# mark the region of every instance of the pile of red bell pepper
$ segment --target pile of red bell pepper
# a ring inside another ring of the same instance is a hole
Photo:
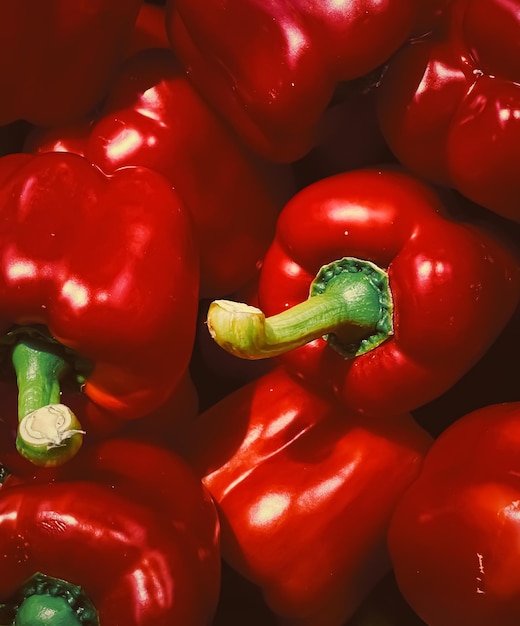
[[[520,2],[499,0],[188,0],[112,0],[94,3],[8,1],[0,19],[0,388],[0,625],[5,626],[222,626],[240,622],[261,626],[511,626],[520,622],[519,519],[520,398],[514,358],[520,348],[520,220],[518,197],[520,70],[516,61],[520,38]]]

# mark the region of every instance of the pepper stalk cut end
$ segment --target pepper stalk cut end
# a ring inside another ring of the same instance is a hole
[[[288,342],[278,341],[276,345],[268,341],[271,329],[270,324],[261,310],[245,303],[219,299],[211,303],[208,311],[207,322],[208,329],[213,339],[223,348],[230,353],[238,357],[251,360],[265,358],[278,355],[291,348]]]
[[[77,453],[82,444],[84,432],[75,414],[66,406],[62,404],[50,404],[31,412],[22,419],[19,424],[16,446],[20,454],[36,465],[46,467],[61,465]]]
[[[19,422],[16,446],[20,454],[36,465],[42,467],[50,467],[63,464],[75,455],[81,446],[85,432],[73,412],[66,406],[60,403],[60,380],[68,369],[68,362],[60,350],[53,344],[42,339],[20,334],[13,348],[12,361],[18,383],[18,418]]]
[[[276,315],[268,317],[259,309],[244,303],[222,300],[213,301],[208,309],[207,324],[211,337],[224,349],[237,357],[253,360],[278,356],[288,351],[302,346],[320,337],[324,338],[332,348],[345,358],[352,358],[373,350],[393,334],[393,301],[387,273],[371,262],[350,257],[345,257],[322,267],[312,282],[308,299]]]

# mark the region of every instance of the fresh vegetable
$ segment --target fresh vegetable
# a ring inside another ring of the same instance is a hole
[[[520,156],[520,120],[518,113],[520,106],[520,67],[518,63],[520,34],[520,14],[517,2],[502,0],[453,0],[445,5],[442,17],[429,35],[410,41],[389,62],[378,90],[378,106],[381,128],[390,147],[398,158],[407,168],[428,180],[453,187],[477,203],[506,218],[520,222],[520,211],[517,199],[520,189],[516,165]]]
[[[72,412],[60,402],[60,379],[78,384],[91,401],[88,408],[103,420],[139,418],[159,407],[172,394],[187,370],[193,346],[198,299],[198,259],[193,243],[189,218],[177,195],[163,176],[144,168],[124,168],[106,176],[81,156],[61,152],[41,155],[13,154],[0,158],[0,217],[3,226],[0,237],[0,335],[7,372],[16,372],[19,393],[18,414],[21,421],[18,442],[19,450],[37,464],[64,462],[80,446],[82,430]]]
[[[200,411],[198,390],[189,372],[186,372],[171,395],[164,404],[140,418],[128,419],[114,415],[107,419],[106,413],[100,412],[88,397],[78,388],[72,385],[61,385],[61,403],[67,406],[75,415],[88,435],[85,440],[92,442],[112,437],[128,437],[142,441],[174,447],[187,422],[192,420]],[[27,477],[35,472],[35,464],[20,454],[17,448],[18,419],[17,414],[18,390],[11,379],[1,379],[0,384],[0,398],[2,413],[0,420],[0,465],[6,466],[14,475]]]
[[[515,310],[520,296],[520,267],[515,252],[487,227],[456,219],[435,190],[407,174],[396,170],[368,169],[348,172],[317,181],[292,197],[280,214],[275,240],[266,254],[260,277],[259,308],[224,300],[215,300],[208,310],[208,327],[217,343],[239,357],[252,359],[278,356],[294,374],[310,385],[334,394],[350,409],[369,415],[390,415],[417,408],[449,389],[489,348]]]
[[[418,475],[423,457],[432,439],[407,413],[390,420],[367,421],[340,405],[310,392],[279,367],[234,392],[204,412],[187,427],[182,452],[197,471],[217,504],[222,526],[221,545],[224,561],[262,589],[267,604],[283,623],[299,626],[341,626],[389,568],[386,541],[387,526],[391,512],[402,492]]]
[[[19,626],[51,624],[73,626],[172,626],[209,626],[218,601],[220,576],[219,525],[213,502],[192,470],[176,455],[151,444],[114,438],[92,447],[84,446],[78,455],[64,467],[36,471],[33,477],[23,479],[9,475],[0,491],[0,543],[2,554],[0,573],[0,622]]]
[[[435,442],[425,460],[421,474],[402,497],[393,515],[389,531],[389,548],[398,584],[408,603],[429,626],[459,626],[466,623],[475,626],[515,626],[520,619],[520,579],[518,565],[520,554],[520,519],[518,513],[520,497],[520,401],[486,406],[462,417],[446,429]]]
[[[338,83],[360,77],[376,68],[390,57],[411,33],[418,9],[416,0],[365,0],[315,1],[289,0],[262,2],[255,0],[167,0],[166,5],[166,26],[172,48],[185,67],[190,78],[204,96],[236,130],[240,137],[257,152],[274,161],[291,162],[303,156],[313,147],[315,127],[331,100]]]
[[[515,359],[520,347],[520,216],[516,204],[520,0],[112,0],[85,2],[6,0],[0,27],[0,224],[0,625],[5,626],[354,626],[511,626],[520,622],[517,437],[520,409]]]
[[[0,21],[0,83],[2,87],[2,98],[0,104],[0,125],[20,120],[42,125],[63,123],[85,116],[102,100],[114,72],[122,58],[132,35],[142,0],[107,0],[103,2],[71,2],[67,0],[47,0],[43,3],[29,0],[9,0],[2,3],[2,17]]]
[[[231,293],[254,277],[273,235],[277,216],[287,197],[277,186],[282,178],[271,178],[239,143],[235,137],[200,97],[183,74],[171,51],[158,49],[143,51],[125,64],[114,80],[102,110],[95,120],[62,128],[57,127],[33,133],[27,143],[28,151],[67,151],[80,153],[108,174],[123,166],[136,165],[148,167],[162,173],[175,188],[191,215],[200,256],[201,294],[210,297]]]

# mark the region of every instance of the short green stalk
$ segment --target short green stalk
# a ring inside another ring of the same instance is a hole
[[[3,626],[99,626],[99,619],[94,606],[81,587],[60,579],[54,578],[38,572],[33,575],[10,599],[0,605],[0,621]]]
[[[332,348],[346,358],[351,358],[372,350],[386,340],[392,333],[392,298],[386,272],[370,262],[349,257],[345,257],[321,268],[311,286],[309,298],[293,307],[269,318],[258,308],[242,303],[216,299],[209,307],[207,321],[209,331],[214,340],[228,352],[244,359],[259,359],[273,357],[302,346],[323,336]]]
[[[34,338],[20,336],[14,346],[12,353],[12,362],[16,373],[18,388],[18,413],[19,425],[16,445],[20,453],[37,466],[50,466],[62,464],[76,454],[82,444],[83,431],[79,422],[73,412],[66,406],[61,403],[60,380],[68,368],[67,362],[59,352],[43,341]]]

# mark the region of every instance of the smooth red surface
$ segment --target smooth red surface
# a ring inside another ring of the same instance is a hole
[[[514,626],[520,620],[520,576],[518,565],[520,554],[520,525],[518,512],[520,499],[520,402],[512,402],[486,406],[462,417],[441,434],[427,455],[419,478],[404,494],[393,515],[389,535],[389,547],[398,584],[408,603],[429,626],[457,626],[461,624]]]
[[[226,295],[239,288],[256,276],[264,254],[272,238],[278,213],[288,196],[290,187],[284,188],[285,174],[271,174],[270,167],[257,162],[196,92],[169,50],[145,50],[128,61],[115,78],[101,112],[93,121],[67,127],[56,127],[34,132],[25,146],[31,151],[67,150],[81,154],[107,173],[128,165],[139,165],[151,168],[163,174],[175,188],[191,215],[200,256],[201,294],[209,297]]]
[[[450,185],[475,202],[509,219],[520,222],[520,211],[516,200],[520,190],[516,167],[519,158],[520,132],[520,65],[518,61],[520,50],[520,16],[517,3],[506,0],[453,0],[445,7],[443,16],[428,36],[409,43],[391,59],[381,84],[378,107],[382,131],[395,155],[410,170],[433,182]]]
[[[325,110],[338,83],[359,77],[373,70],[388,59],[409,36],[417,15],[417,2],[413,0],[313,0],[234,0],[223,2],[216,0],[176,0],[166,2],[166,25],[171,45],[185,67],[190,78],[208,101],[224,116],[246,143],[259,153],[272,160],[288,162],[302,157],[313,145],[316,124]]]
[[[131,626],[170,626],[175,623],[191,626],[209,626],[219,598],[220,574],[219,523],[213,502],[192,470],[176,455],[152,445],[121,439],[112,439],[92,447],[84,447],[64,470],[42,471],[27,479],[9,477],[0,491],[0,542],[3,566],[0,570],[0,598],[5,600],[33,574],[39,572],[81,586],[98,611],[100,623],[109,626],[124,624]]]
[[[56,340],[90,362],[94,367],[84,386],[84,392],[100,409],[121,418],[135,418],[149,413],[166,401],[186,372],[193,347],[198,301],[198,265],[189,219],[180,200],[167,181],[158,173],[139,167],[122,169],[107,177],[78,154],[49,153],[42,155],[15,154],[2,157],[0,164],[0,330],[3,335],[14,326],[40,324],[45,326]]]
[[[222,554],[228,564],[261,588],[268,606],[284,623],[309,626],[340,626],[350,617],[366,595],[389,568],[385,545],[389,516],[402,492],[417,475],[432,438],[407,415],[399,415],[393,420],[367,421],[341,406],[311,393],[296,382],[280,367],[230,394],[204,412],[188,426],[182,452],[198,472],[217,503],[222,525]]]
[[[394,334],[377,348],[353,359],[345,359],[320,338],[278,357],[296,375],[309,384],[333,394],[349,408],[368,416],[386,416],[414,409],[447,391],[490,347],[516,308],[520,292],[519,264],[512,251],[488,228],[453,218],[442,199],[431,188],[403,172],[373,168],[348,172],[324,179],[300,191],[285,206],[278,221],[276,238],[267,253],[261,272],[259,294],[260,308],[269,316],[279,313],[308,298],[310,284],[322,266],[347,255],[371,261],[387,270],[394,303]]]

